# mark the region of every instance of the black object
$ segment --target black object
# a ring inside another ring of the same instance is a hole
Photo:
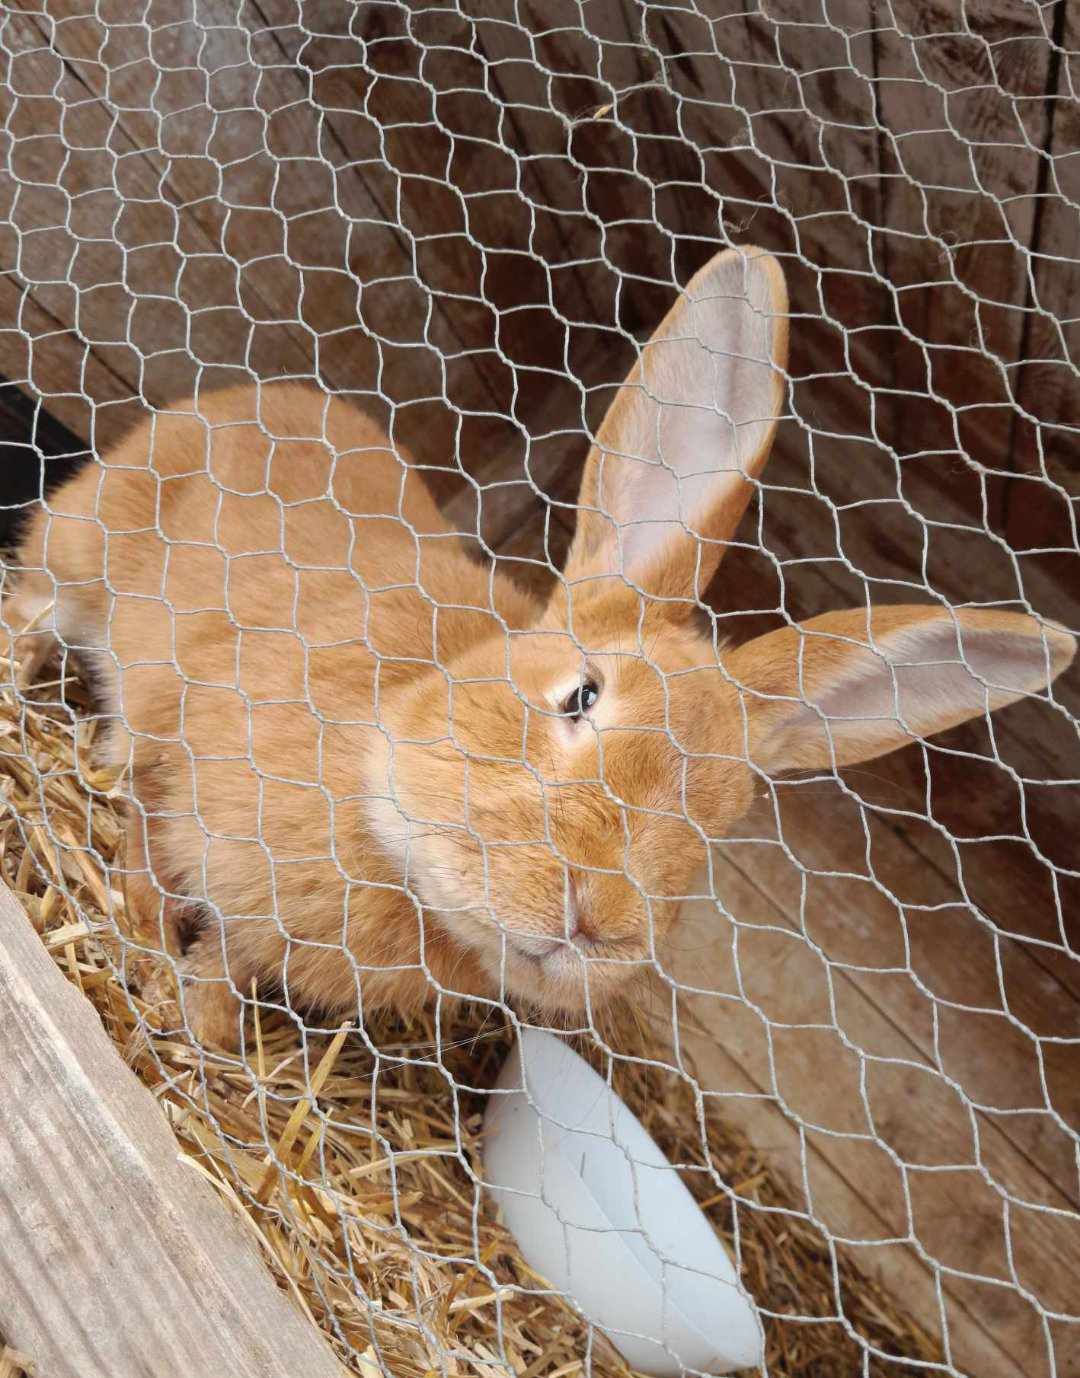
[[[47,412],[43,407],[14,384],[0,377],[0,548],[9,548],[16,538],[22,521],[41,497],[53,489],[86,461],[91,453],[85,442]]]

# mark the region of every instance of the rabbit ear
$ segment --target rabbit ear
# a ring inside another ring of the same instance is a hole
[[[724,657],[723,671],[742,691],[746,745],[751,763],[772,773],[793,769],[831,767],[865,761],[1042,690],[1071,663],[1077,640],[1062,628],[1019,613],[899,606],[827,614],[758,638]]]
[[[778,261],[755,248],[746,247],[718,254],[696,274],[649,341],[605,417],[586,463],[579,501],[578,526],[564,573],[565,583],[616,575],[656,596],[690,601],[702,595],[737,527],[767,456],[782,401],[787,350],[787,293]]]

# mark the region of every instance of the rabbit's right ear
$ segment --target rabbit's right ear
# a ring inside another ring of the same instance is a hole
[[[1074,661],[1077,640],[1066,629],[1025,614],[992,610],[895,605],[829,613],[768,633],[730,652],[723,660],[726,677],[739,688],[744,712],[744,737],[750,763],[772,774],[802,768],[825,769],[867,761],[1043,690]]]
[[[738,525],[768,454],[785,391],[783,371],[787,360],[787,293],[778,261],[756,248],[746,247],[718,254],[696,274],[647,344],[603,421],[585,467],[579,501],[577,530],[562,578],[575,598],[597,579],[615,576],[655,597],[676,600],[675,609],[685,612],[701,597]]]

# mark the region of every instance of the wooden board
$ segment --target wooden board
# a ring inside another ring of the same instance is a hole
[[[71,326],[42,309],[26,286],[10,276],[0,274],[0,305],[6,325],[0,327],[0,355],[5,377],[22,388],[32,402],[42,404],[51,416],[89,446],[103,447],[114,443],[138,417],[142,406],[132,385],[125,382]]]
[[[31,1357],[41,1378],[170,1378],[197,1374],[260,1378],[343,1378],[343,1370],[318,1331],[277,1287],[242,1226],[203,1178],[178,1155],[176,1141],[155,1100],[123,1062],[88,1001],[63,978],[7,887],[0,886],[0,1013],[5,1035],[0,1081],[6,1123],[0,1149],[0,1331],[14,1348]]]
[[[1031,238],[1032,264],[1027,301],[1027,328],[1017,382],[1019,411],[1011,459],[1015,480],[1007,486],[1003,499],[1006,536],[1013,547],[1034,552],[1027,558],[1065,587],[1080,588],[1080,564],[1075,515],[1080,489],[1080,329],[1073,307],[1080,289],[1080,178],[1075,155],[1080,137],[1080,19],[1074,6],[1062,4],[1054,8],[1052,36],[1061,49],[1053,54],[1044,111],[1044,136]]]
[[[1002,1327],[987,1326],[976,1298],[964,1298],[907,1237],[903,1189],[912,1174],[885,1149],[870,1142],[854,1054],[823,1034],[828,1026],[827,973],[810,949],[790,932],[785,917],[743,875],[721,862],[722,891],[734,914],[777,926],[740,932],[707,902],[686,905],[669,973],[692,992],[679,997],[679,1054],[688,1058],[711,1109],[742,1128],[765,1155],[772,1171],[789,1186],[793,1210],[805,1212],[823,1233],[841,1236],[859,1266],[902,1302],[929,1332],[948,1341],[959,1372],[985,1378],[1030,1378],[1026,1364],[1001,1347]],[[856,1033],[885,1032],[883,1047],[896,1052],[895,1030],[866,1004]],[[824,1107],[807,1105],[804,1089],[828,1084]],[[828,1314],[834,1299],[822,1297],[813,1315]],[[769,1029],[766,1019],[791,1021],[796,1027]],[[824,1109],[825,1128],[814,1129],[814,1110]],[[800,1312],[814,1303],[800,1297],[794,1304]],[[925,1086],[908,1086],[916,1091],[932,1104]],[[875,1085],[873,1105],[881,1110],[880,1090]],[[794,1062],[800,1048],[807,1050],[801,1067]],[[655,1027],[665,1028],[658,1005]]]
[[[1,39],[8,56],[6,94],[14,176],[0,190],[14,212],[1,252],[15,288],[54,320],[50,344],[59,361],[48,387],[80,378],[79,350],[110,370],[126,393],[156,403],[237,377],[308,376],[362,397],[428,465],[454,468],[458,420],[450,410],[443,374],[464,391],[466,408],[481,417],[474,430],[490,444],[490,332],[462,337],[464,306],[450,322],[444,296],[421,282],[406,230],[359,153],[356,161],[329,142],[323,118],[305,98],[309,77],[284,57],[280,42],[253,8],[244,6],[245,27],[233,6],[209,0],[196,21],[161,12],[162,25],[109,27],[123,15],[107,6],[65,4],[8,16]],[[88,210],[70,225],[64,209],[71,196]],[[64,137],[75,121],[81,137],[64,157]],[[23,378],[0,354],[0,371]]]
[[[131,134],[107,103],[96,100],[75,66],[49,45],[40,18],[8,12],[2,31],[4,66],[0,100],[8,146],[7,168],[0,187],[6,211],[3,244],[4,265],[30,292],[38,306],[88,341],[101,361],[149,401],[159,402],[192,392],[202,371],[250,369],[256,376],[311,371],[304,352],[281,330],[264,340],[257,324],[258,308],[245,312],[232,287],[236,266],[218,258],[212,235],[196,214],[182,215],[161,184],[168,171],[146,150],[153,147],[138,128]],[[57,31],[61,42],[81,32],[76,16]]]
[[[650,56],[663,73],[663,89],[652,93],[655,128],[684,136],[671,144],[695,197],[700,222],[708,189],[725,200],[727,223],[784,256],[799,328],[793,332],[791,403],[802,435],[788,434],[810,475],[816,462],[850,478],[856,501],[895,501],[898,511],[882,519],[926,542],[927,585],[932,590],[943,567],[988,568],[1016,599],[1031,595],[1027,581],[1041,569],[1060,591],[1076,587],[1076,533],[1064,519],[1080,478],[1069,454],[1080,396],[1080,375],[1069,364],[1071,272],[1080,220],[1061,193],[1071,175],[1067,127],[1076,103],[1065,98],[1068,65],[1055,59],[1041,10],[1008,0],[982,9],[976,22],[953,0],[871,7],[834,0],[810,9],[792,0],[776,0],[752,15],[720,1],[701,8],[657,7],[639,21]],[[1007,491],[1027,495],[1032,534],[1023,540],[1013,515],[1014,553],[1003,540]],[[1045,93],[1056,82],[1058,155],[1047,174]],[[1036,303],[1029,285],[1028,255],[1036,231],[1057,247],[1031,260],[1047,288]],[[1050,454],[1049,483],[1009,482],[1016,465],[1041,475],[1038,443]],[[1077,625],[1076,602],[1066,602],[1069,625]],[[1040,418],[1037,436],[1024,418]]]
[[[1004,530],[1003,496],[1017,443],[1019,361],[1028,353],[1030,317],[1028,252],[1039,212],[1040,168],[1046,136],[1044,108],[1054,60],[1039,11],[1009,0],[984,8],[972,23],[959,0],[904,1],[891,7],[893,20],[875,33],[874,76],[882,125],[883,219],[879,238],[882,270],[889,281],[896,329],[892,337],[892,391],[881,403],[893,412],[885,423],[903,468],[929,477],[999,532]]]
[[[712,931],[713,943],[682,936],[675,970],[683,983],[719,994],[689,998],[689,1007],[708,1031],[703,1041],[727,1050],[789,1123],[778,1143],[815,1150],[793,1180],[831,1235],[868,1244],[909,1239],[912,1260],[921,1259],[939,1278],[946,1303],[962,1312],[1028,1376],[1067,1372],[1077,1361],[1077,1329],[1066,1327],[1051,1350],[1042,1331],[1042,1311],[1075,1311],[1070,1289],[1080,1247],[1080,1216],[1076,1214],[1075,1169],[1060,1171],[1058,1188],[1003,1130],[1010,1121],[1044,1135],[1052,1126],[1054,1100],[1042,1091],[1034,1058],[1019,1059],[1004,1016],[989,1012],[957,1024],[958,1000],[979,1005],[978,975],[945,968],[963,994],[942,998],[920,989],[920,957],[909,966],[897,954],[904,933],[872,904],[860,904],[810,876],[807,893],[778,848],[728,847],[717,873],[717,890],[730,918],[705,903],[696,916],[696,932]],[[823,1164],[843,1179],[879,1222],[871,1226],[843,1195],[816,1199]],[[834,834],[847,821],[816,793],[801,806],[805,825]],[[741,1114],[731,1080],[710,1082],[725,1113]],[[963,1372],[982,1374],[1009,1370],[975,1363],[970,1353],[958,1357]],[[934,950],[935,973],[951,954]],[[1014,1267],[1024,1293],[1010,1289]],[[842,872],[843,856],[828,863]],[[789,821],[799,805],[784,810]]]
[[[604,224],[572,159],[575,132],[543,66],[549,39],[532,40],[493,6],[476,0],[460,8],[422,6],[379,7],[358,24],[355,7],[341,0],[277,0],[264,11],[284,52],[310,73],[312,98],[324,109],[350,159],[395,214],[410,245],[409,266],[456,318],[467,307],[468,320],[457,329],[462,345],[444,350],[453,365],[444,384],[462,425],[453,457],[476,487],[480,511],[462,523],[491,542],[501,534],[507,484],[518,484],[523,504],[537,510],[551,495],[561,499],[560,478],[586,424],[596,416],[595,388],[624,374],[632,357],[631,338],[619,332],[618,276],[604,257]],[[482,398],[455,378],[456,354],[474,357],[488,390]],[[601,99],[598,84],[581,79],[573,100]],[[539,32],[548,27],[542,13],[530,13]]]
[[[792,0],[778,0],[755,18],[721,2],[700,8],[609,6],[583,17],[572,0],[536,0],[509,19],[483,0],[460,7],[373,6],[361,22],[345,0],[269,0],[260,7],[206,0],[197,25],[151,7],[147,26],[120,25],[124,8],[84,1],[37,7],[6,21],[13,169],[20,178],[6,258],[30,277],[9,279],[55,321],[52,351],[69,350],[68,379],[80,376],[86,348],[130,390],[177,393],[218,365],[306,373],[393,409],[394,432],[429,465],[441,492],[461,467],[487,485],[514,471],[541,504],[561,491],[572,441],[538,435],[556,392],[580,431],[600,387],[625,372],[632,337],[656,319],[675,285],[716,247],[722,228],[785,252],[801,326],[793,358],[795,413],[864,467],[862,492],[888,481],[921,514],[945,491],[954,496],[975,537],[932,529],[931,569],[961,553],[1001,565],[999,482],[982,539],[983,464],[1007,473],[1001,430],[1027,435],[995,361],[1015,356],[1028,323],[1046,319],[1024,302],[1024,251],[1035,220],[1045,121],[1039,83],[1068,80],[1068,64],[1052,64],[1036,10],[1004,0],[967,33],[955,0],[897,7],[892,17],[836,0],[809,14]],[[1036,259],[1040,309],[1063,313],[1069,293],[1054,253]],[[1041,215],[1042,239],[1067,242],[1060,198]],[[1060,419],[1076,399],[1065,369],[1047,365],[1062,399]],[[1056,489],[1020,486],[1059,504],[1070,489],[1053,459]],[[922,189],[940,163],[943,183],[920,223]],[[979,328],[986,348],[964,348],[954,336]],[[1069,177],[1067,158],[1057,157],[1051,191]],[[944,241],[959,240],[951,267],[942,258]],[[1039,369],[1020,372],[1030,392]]]

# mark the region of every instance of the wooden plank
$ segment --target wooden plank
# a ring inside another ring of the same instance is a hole
[[[565,161],[567,134],[560,112],[545,109],[526,77],[545,85],[541,72],[524,55],[530,42],[522,30],[479,1],[459,9],[412,5],[373,10],[359,28],[354,7],[339,0],[263,0],[259,7],[284,55],[309,74],[311,96],[336,131],[342,155],[391,210],[411,246],[418,275],[455,318],[464,311],[468,317],[458,333],[483,372],[488,392],[482,400],[455,381],[457,348],[444,350],[451,363],[445,387],[462,425],[457,451],[461,465],[477,483],[518,481],[542,494],[577,437],[545,434],[542,421],[560,397],[562,415],[579,416],[591,403],[583,358],[600,359],[597,339],[620,343],[610,329],[615,278],[597,253],[598,230],[586,213],[576,175]],[[493,440],[475,434],[479,420],[486,419]]]
[[[1018,409],[1011,455],[1015,476],[1003,493],[1005,534],[1015,549],[1038,552],[1026,558],[1068,587],[1080,585],[1080,541],[1077,536],[1075,510],[1080,494],[1080,468],[1075,459],[1080,440],[1080,331],[1074,304],[1080,291],[1080,182],[1075,156],[1080,138],[1080,19],[1074,7],[1061,2],[1045,15],[1052,52],[1044,114],[1044,148],[1035,200],[1024,346],[1016,384]]]
[[[1012,366],[1020,355],[1021,288],[1016,265],[1024,262],[1022,211],[1031,206],[1034,155],[1011,156],[1026,135],[1033,138],[1030,92],[1039,92],[1049,45],[1038,37],[1038,9],[1023,6],[1023,25],[1006,32],[997,13],[980,19],[1001,61],[989,75],[982,37],[958,20],[952,27],[957,55],[935,31],[960,13],[954,4],[902,8],[931,31],[928,43],[902,37],[886,14],[832,1],[810,7],[778,0],[754,16],[717,1],[698,14],[672,6],[648,11],[644,28],[667,89],[655,96],[658,125],[675,121],[700,158],[706,184],[725,197],[731,219],[745,211],[755,239],[784,256],[797,323],[792,340],[793,409],[799,425],[780,432],[778,459],[790,449],[810,476],[818,475],[842,504],[893,499],[903,511],[927,575],[907,582],[956,595],[957,571],[968,586],[961,598],[1027,598],[1048,615],[1079,623],[1075,578],[1039,578],[1038,559],[1012,556],[983,507],[984,475],[956,458],[960,449],[1001,473],[1007,457],[1011,397],[996,355]],[[918,121],[900,97],[915,88],[938,109],[924,113],[934,138],[909,132]],[[943,181],[932,226],[914,223],[926,185]],[[975,305],[986,349],[961,349],[948,332],[976,330],[969,318]],[[961,241],[951,268],[943,263],[933,235]],[[949,78],[944,93],[918,75],[922,53],[940,78]],[[986,187],[947,193],[947,185],[981,173]],[[907,183],[897,150],[908,156],[922,181]],[[965,308],[929,309],[947,291]],[[844,526],[873,514],[853,507],[839,518]],[[955,113],[956,134],[943,134],[944,106]],[[919,308],[929,346],[908,321]],[[970,147],[977,156],[974,170],[956,160]],[[957,201],[956,230],[940,222]],[[898,262],[890,281],[889,246]],[[969,76],[971,89],[952,93]],[[922,372],[907,357],[914,349]]]
[[[1000,1113],[1015,1109],[1017,1082],[1040,1119],[1037,1125],[1001,1114],[1002,1132],[1037,1165],[1051,1183],[1074,1202],[1080,1200],[1074,1151],[1080,1122],[1080,1087],[1075,1080],[1080,1049],[1068,1044],[1080,1024],[1080,1007],[1072,990],[1033,960],[1027,949],[996,932],[993,920],[961,897],[957,886],[921,862],[909,840],[836,785],[791,782],[777,787],[778,824],[763,814],[739,828],[738,837],[755,839],[736,846],[732,858],[798,922],[806,926],[832,961],[895,976],[878,984],[877,996],[895,1024],[917,1038],[925,1055],[943,1058],[974,1099]],[[1009,852],[987,851],[986,865],[1008,874]],[[980,1049],[995,1041],[999,1057],[988,1062]],[[983,1011],[992,1016],[993,1034],[982,1034]],[[1045,1090],[1035,1067],[1044,1057]],[[1053,1039],[1067,1040],[1054,1055]]]
[[[712,905],[690,906],[689,932],[679,931],[673,971],[687,986],[716,994],[689,998],[690,1008],[753,1083],[782,1109],[791,1126],[779,1140],[800,1157],[794,1183],[825,1229],[840,1238],[875,1242],[909,1238],[941,1276],[946,1295],[1010,1353],[1026,1375],[1068,1372],[1077,1359],[1077,1331],[1066,1327],[1051,1356],[1044,1341],[1040,1307],[1070,1315],[1076,1308],[1069,1284],[1080,1248],[1080,1216],[1005,1142],[992,1115],[973,1114],[952,1077],[953,1067],[925,1054],[910,1022],[899,1024],[876,1009],[876,988],[891,977],[847,970],[822,947],[819,927],[800,923],[752,890],[723,859],[717,872],[717,892],[731,917],[726,920]],[[740,1115],[739,1082],[712,1081],[723,1109]],[[830,1186],[832,1172],[841,1174],[859,1202],[871,1204],[877,1223],[859,1219],[859,1206]],[[975,1050],[988,1063],[996,1057],[994,1042],[975,1031]],[[826,1199],[818,1200],[817,1185],[823,1160],[830,1168]],[[1026,1295],[1010,1291],[1015,1265]],[[975,1373],[1000,1371],[972,1364]],[[805,1140],[809,1163],[800,1163]],[[759,866],[748,866],[757,884]]]
[[[617,278],[604,257],[602,227],[588,209],[587,182],[572,158],[575,123],[586,120],[588,111],[618,98],[615,89],[601,80],[602,46],[594,29],[604,16],[591,14],[587,28],[579,22],[580,16],[555,0],[534,0],[514,16],[495,0],[468,0],[460,7],[472,22],[472,46],[483,55],[491,90],[504,108],[508,129],[503,141],[515,157],[514,180],[530,207],[532,247],[547,261],[553,301],[574,323],[600,322],[608,326],[615,321]],[[552,63],[551,44],[561,40],[572,54],[569,64],[572,93],[565,90],[566,69]]]
[[[342,1377],[344,1372],[317,1331],[277,1287],[242,1227],[199,1173],[185,1166],[158,1104],[122,1061],[89,1003],[60,974],[9,890],[0,889],[0,1005],[5,1041],[0,1076],[6,1123],[0,1146],[0,1331],[49,1378],[116,1378],[202,1374],[294,1378],[297,1373]]]
[[[312,372],[316,327],[345,326],[340,301],[347,303],[347,220],[324,214],[327,188],[318,178],[319,139],[313,111],[306,121],[299,102],[300,84],[284,69],[266,74],[243,47],[244,31],[237,23],[235,9],[210,2],[200,5],[199,20],[150,7],[145,24],[132,25],[119,7],[81,3],[18,4],[72,75],[63,90],[93,117],[100,110],[114,127],[109,146],[120,145],[118,152],[137,149],[157,186],[137,203],[127,205],[116,233],[131,257],[130,274],[139,290],[150,291],[153,277],[166,284],[179,273],[185,280],[178,296],[196,306],[248,310],[255,329],[280,326],[292,337],[302,371]],[[287,203],[276,199],[294,192],[273,185],[285,167],[307,185],[303,224],[289,226]],[[158,262],[147,249],[172,248],[171,256]],[[124,193],[132,198],[140,188],[124,182]],[[201,263],[184,263],[184,256],[200,255]],[[307,270],[311,265],[325,265],[325,274]],[[83,115],[89,135],[94,121]]]
[[[29,290],[10,276],[0,273],[0,307],[5,325],[0,328],[0,354],[6,378],[23,388],[31,398],[41,401],[56,420],[93,448],[113,444],[144,412],[134,388],[117,375],[80,334],[39,306]]]
[[[108,105],[94,97],[63,58],[49,46],[32,17],[7,12],[0,33],[4,59],[0,104],[8,147],[8,173],[0,190],[7,211],[2,253],[6,269],[31,288],[37,304],[89,341],[106,365],[153,402],[191,393],[204,370],[217,367],[265,376],[310,371],[304,352],[286,335],[272,329],[267,337],[236,298],[229,264],[215,259],[213,243],[195,220],[178,229],[175,207],[162,201],[159,170],[117,123]]]
[[[1027,342],[1027,257],[1036,216],[1044,134],[1043,109],[1052,58],[1040,10],[1019,0],[1000,0],[972,15],[959,0],[897,1],[881,17],[875,34],[874,79],[882,125],[883,222],[877,237],[882,268],[889,280],[894,316],[892,395],[882,398],[888,435],[905,469],[924,474],[997,532],[1003,531],[1002,500],[1017,418],[1015,385]]]
[[[468,11],[478,19],[477,36],[492,64],[492,73],[502,97],[512,111],[526,156],[522,161],[523,189],[535,205],[550,213],[555,236],[539,246],[555,259],[569,257],[576,271],[565,277],[577,300],[569,292],[557,299],[574,322],[595,321],[604,331],[614,352],[631,344],[628,337],[662,314],[675,283],[673,236],[659,211],[653,191],[661,167],[641,90],[643,73],[640,49],[632,42],[619,6],[598,6],[583,12],[574,0],[526,0],[513,23],[504,8],[489,0],[468,0]]]
[[[182,377],[204,359],[266,375],[316,376],[382,414],[397,437],[433,468],[451,469],[459,421],[449,409],[442,384],[444,369],[471,377],[470,410],[491,411],[487,375],[477,339],[468,350],[442,321],[444,298],[425,289],[404,230],[339,148],[328,144],[324,115],[305,100],[307,77],[288,62],[258,12],[243,6],[249,29],[226,0],[207,0],[196,19],[152,10],[159,23],[133,26],[110,6],[52,4],[34,18],[14,16],[7,27],[26,49],[19,56],[35,92],[55,89],[68,101],[68,126],[87,109],[121,153],[123,212],[110,227],[105,249],[123,252],[125,296],[93,295],[96,353],[154,401],[191,387]],[[155,383],[155,359],[136,370],[134,357],[151,346],[134,328],[145,315],[159,331],[193,326],[192,348],[161,357],[165,376]],[[87,120],[81,137],[93,146],[79,150],[62,176],[107,179],[98,167],[106,137]],[[49,286],[49,306],[65,327],[87,298]],[[123,339],[129,326],[116,314],[134,301],[132,348],[105,351],[98,337]],[[490,446],[491,420],[483,415],[473,425],[477,444]],[[110,264],[87,258],[87,271],[109,277]],[[64,59],[55,75],[59,57],[44,45],[47,35]],[[229,338],[218,338],[229,321],[237,327]],[[224,382],[208,370],[203,382]]]
[[[827,968],[805,940],[788,929],[786,916],[722,858],[718,864],[721,890],[735,922],[723,917],[709,900],[686,904],[668,971],[681,985],[674,1027],[660,999],[653,1023],[677,1036],[674,1064],[685,1054],[712,1109],[747,1133],[792,1193],[793,1209],[806,1212],[826,1237],[840,1238],[856,1263],[904,1303],[929,1333],[944,1341],[959,1373],[986,1378],[1033,1378],[1035,1371],[1003,1347],[1002,1326],[980,1313],[981,1296],[964,1296],[962,1287],[915,1246],[907,1216],[905,1188],[916,1174],[871,1138],[859,1086],[857,1058],[833,1036],[822,1038],[831,1025]],[[862,1012],[868,1027],[885,1030],[885,1046],[912,1058],[901,1037],[867,1005]],[[833,1298],[794,1298],[793,1311],[818,1315],[828,1310]],[[800,1098],[799,1088],[827,1087],[827,1104],[816,1108]],[[881,1091],[873,1085],[871,1105],[882,1111]],[[826,1130],[812,1128],[815,1111],[825,1116]],[[936,1107],[940,1096],[925,1096]],[[1000,1291],[990,1294],[1002,1306]]]
[[[548,307],[548,274],[532,247],[528,206],[515,192],[515,157],[503,144],[503,114],[487,88],[484,63],[470,50],[465,19],[454,11],[429,8],[415,17],[404,7],[374,6],[358,28],[355,7],[338,0],[263,0],[242,12],[260,61],[271,71],[272,53],[300,76],[304,91],[333,135],[332,153],[341,186],[353,183],[400,240],[404,250],[396,275],[419,299],[409,309],[390,312],[372,327],[414,369],[427,358],[435,373],[426,388],[428,407],[402,409],[401,425],[412,425],[411,410],[419,417],[412,446],[426,462],[459,465],[470,473],[494,452],[508,465],[525,463],[521,408],[541,391],[535,351],[556,348],[561,326]],[[438,456],[421,432],[433,405],[441,405],[452,423],[451,440]],[[379,307],[379,283],[368,296]]]

